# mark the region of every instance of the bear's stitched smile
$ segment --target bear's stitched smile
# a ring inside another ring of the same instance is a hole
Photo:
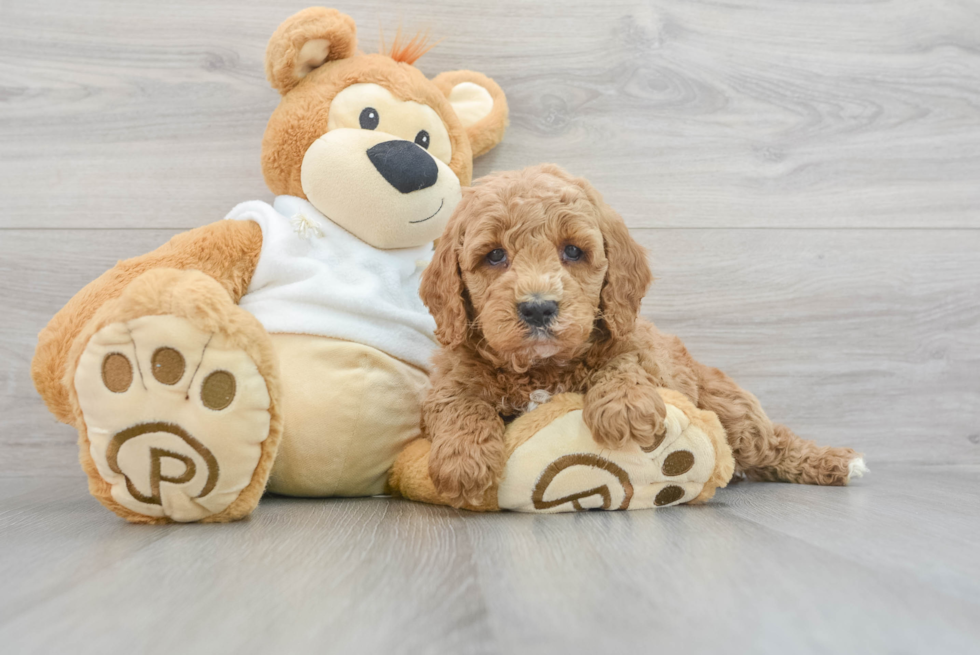
[[[415,221],[409,221],[410,224],[414,224],[421,223],[427,221],[436,216],[440,212],[444,205],[444,199],[441,199],[439,208],[433,214],[426,218]]]

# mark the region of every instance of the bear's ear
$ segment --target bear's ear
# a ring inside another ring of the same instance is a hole
[[[496,83],[485,75],[472,71],[463,70],[445,72],[432,79],[441,91],[445,94],[467,133],[475,157],[485,153],[497,145],[502,139],[508,123],[508,107],[504,93]]]
[[[352,18],[335,10],[319,7],[310,7],[295,14],[281,24],[270,39],[266,52],[266,74],[271,86],[284,95],[309,73],[328,61],[346,58],[354,54],[356,46],[356,27]]]

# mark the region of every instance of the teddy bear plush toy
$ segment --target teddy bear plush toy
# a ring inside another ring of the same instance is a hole
[[[81,462],[93,495],[122,518],[141,523],[234,521],[251,513],[264,490],[295,496],[356,496],[383,493],[392,464],[404,446],[419,437],[420,399],[425,390],[435,324],[418,297],[419,274],[471,177],[473,160],[500,142],[508,119],[505,96],[493,81],[474,71],[453,71],[428,79],[412,64],[426,49],[424,41],[396,42],[386,54],[357,54],[353,19],[332,9],[309,8],[287,19],[272,36],[266,54],[267,78],[282,97],[267,126],[262,146],[262,168],[275,203],[245,202],[223,220],[177,236],[154,252],[120,263],[80,291],[41,332],[31,372],[36,386],[54,416],[78,429]]]

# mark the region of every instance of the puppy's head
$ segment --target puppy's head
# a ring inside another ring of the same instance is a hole
[[[620,338],[632,332],[640,303],[652,278],[643,249],[632,239],[624,223],[586,180],[573,177],[557,166],[547,164],[485,177],[466,191],[439,244],[432,263],[424,272],[419,294],[436,319],[438,340],[451,349],[470,339],[520,367],[548,358],[569,359],[583,352],[597,338]]]

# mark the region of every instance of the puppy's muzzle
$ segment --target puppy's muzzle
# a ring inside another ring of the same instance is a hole
[[[551,300],[532,300],[518,303],[517,308],[520,319],[528,326],[534,328],[545,328],[553,322],[558,314],[558,302]]]

